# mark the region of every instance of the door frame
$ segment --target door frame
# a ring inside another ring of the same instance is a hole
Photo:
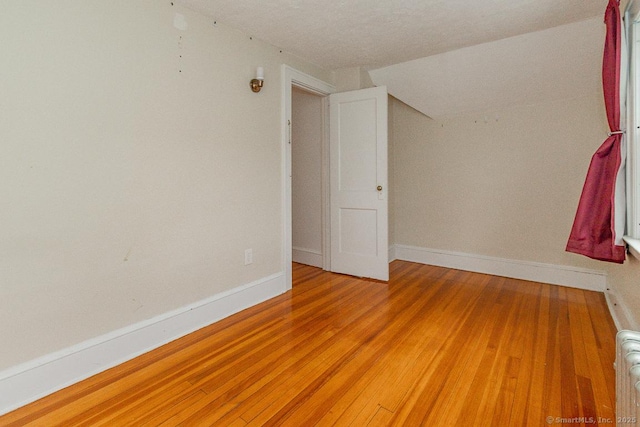
[[[284,64],[282,64],[282,126],[281,130],[282,140],[282,190],[282,202],[283,222],[282,226],[283,240],[282,248],[283,270],[285,274],[285,289],[289,291],[292,287],[292,192],[291,179],[292,161],[290,139],[291,141],[292,87],[297,87],[306,91],[323,97],[323,147],[322,151],[323,207],[322,217],[323,221],[323,266],[325,270],[330,270],[330,240],[329,235],[330,229],[328,221],[330,221],[329,208],[328,164],[329,166],[328,149],[329,144],[328,95],[337,91],[334,86]]]

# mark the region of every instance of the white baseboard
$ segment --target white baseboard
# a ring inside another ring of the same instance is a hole
[[[620,299],[615,291],[609,288],[605,293],[605,296],[607,304],[615,325],[618,331],[625,330],[632,330],[636,331],[640,330],[638,323],[633,318],[630,311],[622,299]]]
[[[4,414],[77,382],[122,363],[233,314],[286,292],[284,273],[279,273],[219,294],[196,303],[87,341],[63,350],[11,368],[0,372],[0,415]]]
[[[323,268],[323,256],[321,252],[316,251],[308,249],[293,247],[292,250],[292,258],[293,262],[301,263],[307,265],[314,266],[319,268]]]
[[[396,250],[396,245],[389,245],[388,252],[389,261],[390,263],[395,260],[397,259]]]
[[[394,245],[393,254],[396,259],[462,270],[558,285],[602,292],[606,290],[607,275],[605,271],[591,270],[568,266],[515,260],[491,257],[402,245]]]

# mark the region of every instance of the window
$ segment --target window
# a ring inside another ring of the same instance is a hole
[[[630,0],[625,15],[625,27],[627,36],[629,57],[626,136],[626,148],[627,158],[626,169],[627,219],[625,240],[628,244],[633,255],[640,258],[640,0]],[[626,76],[621,75],[621,80]]]

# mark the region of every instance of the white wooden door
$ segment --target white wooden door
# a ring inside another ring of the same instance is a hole
[[[387,125],[387,95],[386,86],[368,89],[332,94],[330,96],[330,165],[331,221],[331,270],[340,273],[388,281],[389,271],[388,250]]]

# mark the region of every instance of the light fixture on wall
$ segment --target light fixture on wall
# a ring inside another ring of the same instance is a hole
[[[257,67],[256,72],[256,77],[250,81],[251,88],[253,92],[260,92],[261,88],[263,87],[264,77],[264,68],[262,67]]]

